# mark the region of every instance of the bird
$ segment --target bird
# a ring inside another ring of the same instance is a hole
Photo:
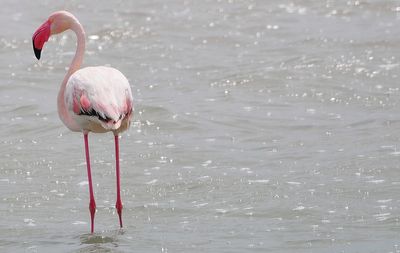
[[[90,200],[89,201],[89,207],[91,223],[91,232],[93,235],[94,229],[94,219],[96,210],[96,206],[93,189],[89,151],[88,133],[101,133],[112,132],[114,136],[115,149],[116,189],[116,194],[117,198],[115,206],[118,214],[120,228],[123,228],[122,219],[122,211],[123,205],[121,200],[119,150],[119,137],[120,133],[128,129],[131,123],[134,111],[132,93],[130,85],[127,78],[118,70],[114,68],[103,66],[87,67],[81,68],[85,50],[85,32],[82,25],[74,15],[67,11],[63,10],[52,13],[48,18],[33,34],[32,39],[34,53],[37,59],[40,60],[43,47],[48,40],[50,36],[58,34],[71,29],[76,35],[77,41],[77,46],[76,51],[68,70],[62,82],[58,93],[57,102],[58,115],[67,128],[74,132],[80,132],[83,134]]]

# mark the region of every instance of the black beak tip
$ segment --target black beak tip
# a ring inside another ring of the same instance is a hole
[[[34,44],[34,39],[33,42],[33,47],[36,58],[39,60],[41,56],[41,49],[37,49]]]

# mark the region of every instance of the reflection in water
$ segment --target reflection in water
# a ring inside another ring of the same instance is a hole
[[[118,250],[119,245],[119,241],[118,237],[124,234],[124,229],[117,229],[119,230],[103,231],[100,233],[88,234],[84,234],[79,237],[80,241],[82,245],[87,245],[75,252],[112,252],[123,252]]]
[[[117,229],[119,230],[111,231],[104,231],[100,233],[86,234],[80,236],[80,240],[82,244],[99,244],[114,243],[118,241],[118,236],[124,234],[124,230],[122,229]]]
[[[74,252],[79,253],[109,253],[113,252],[114,253],[123,252],[111,247],[107,247],[103,245],[96,244],[94,245],[86,246]]]

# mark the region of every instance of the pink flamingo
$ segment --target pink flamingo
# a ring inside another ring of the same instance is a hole
[[[77,132],[83,132],[85,149],[90,198],[89,207],[91,218],[91,234],[94,230],[94,219],[96,208],[92,184],[90,160],[89,156],[88,133],[92,132],[96,133],[113,132],[115,141],[116,174],[117,188],[117,195],[116,208],[119,218],[120,227],[122,228],[122,203],[120,193],[119,141],[119,133],[124,131],[129,127],[133,113],[133,103],[132,94],[129,83],[125,76],[119,71],[113,68],[103,66],[80,68],[82,62],[85,49],[85,33],[83,27],[76,18],[70,13],[66,11],[59,11],[52,14],[35,32],[32,37],[35,56],[40,59],[41,53],[44,43],[48,41],[50,35],[61,33],[69,29],[75,32],[77,39],[77,49],[68,71],[62,83],[58,94],[57,103],[59,117],[70,130]]]

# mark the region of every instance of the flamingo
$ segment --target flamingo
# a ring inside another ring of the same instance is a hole
[[[122,204],[120,192],[119,140],[119,134],[129,128],[133,112],[133,102],[131,89],[128,80],[121,72],[114,68],[102,66],[80,68],[82,63],[85,49],[85,33],[83,27],[75,16],[66,11],[58,11],[50,15],[50,16],[34,33],[32,39],[35,56],[39,60],[41,56],[41,52],[45,42],[47,42],[51,35],[58,34],[70,29],[76,34],[77,40],[77,47],[75,55],[63,80],[58,94],[57,103],[58,113],[61,120],[71,131],[83,133],[88,180],[90,199],[89,204],[89,208],[91,219],[91,234],[94,230],[94,219],[96,208],[92,182],[88,138],[89,132],[98,133],[112,132],[114,135],[116,167],[116,191],[117,198],[115,206],[119,217],[119,224],[122,229]]]

